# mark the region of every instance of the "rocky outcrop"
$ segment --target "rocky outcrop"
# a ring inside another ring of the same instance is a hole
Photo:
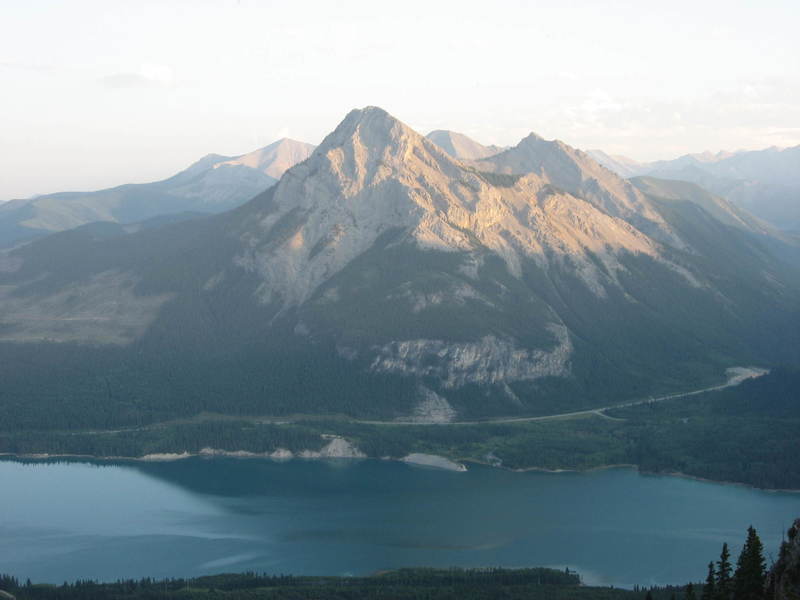
[[[541,413],[561,401],[564,409],[603,402],[604,395],[634,394],[648,386],[663,387],[726,367],[735,356],[768,363],[795,361],[799,282],[788,247],[785,260],[740,236],[757,232],[731,230],[698,203],[678,201],[668,209],[573,148],[531,136],[509,151],[467,164],[376,107],[352,111],[306,160],[286,171],[279,183],[233,212],[136,233],[92,237],[84,233],[62,233],[0,254],[0,349],[14,360],[0,361],[0,375],[9,392],[0,401],[7,414],[17,411],[15,398],[25,398],[26,410],[49,410],[55,398],[75,399],[76,407],[109,405],[108,413],[146,422],[153,414],[129,415],[126,389],[141,389],[141,406],[159,406],[164,415],[187,416],[203,411],[243,414],[346,414],[357,417],[435,422],[498,415]],[[185,185],[210,168],[218,178],[228,169],[263,168],[270,157],[266,151],[235,159],[210,156],[173,183]],[[358,455],[345,441],[326,441],[306,449],[306,456]],[[188,390],[195,403],[165,393],[166,386]],[[291,144],[272,154],[295,160]],[[673,226],[693,248],[682,253]],[[712,347],[730,349],[723,355],[706,351]]]
[[[275,189],[273,197],[248,216],[240,237],[245,246],[235,263],[264,281],[258,292],[263,303],[277,302],[287,309],[305,302],[321,284],[369,249],[389,230],[404,230],[419,249],[468,254],[480,246],[502,257],[513,276],[521,278],[523,260],[531,259],[544,268],[551,264],[568,264],[595,294],[604,296],[604,286],[617,285],[615,274],[624,270],[619,254],[644,254],[663,261],[655,241],[615,214],[623,210],[605,213],[601,202],[593,203],[548,187],[549,180],[531,169],[514,186],[496,186],[381,109],[370,107],[351,112],[306,161],[288,170]],[[625,208],[626,215],[642,212],[642,219],[656,219],[636,189],[609,173],[611,180],[602,192]]]
[[[456,415],[456,411],[452,407],[446,399],[423,385],[420,385],[418,391],[420,398],[419,403],[415,406],[413,414],[409,419],[398,419],[400,421],[423,424],[445,424],[453,421]]]
[[[800,600],[800,519],[797,519],[789,530],[787,536],[787,540],[782,543],[778,560],[773,566],[768,574],[767,581],[767,600]]]
[[[344,438],[338,436],[328,435],[323,435],[323,438],[330,440],[320,451],[303,450],[297,455],[301,458],[364,458],[367,456],[350,442]]]
[[[370,369],[377,372],[394,373],[419,377],[434,377],[440,380],[446,388],[459,388],[469,383],[490,384],[529,380],[547,376],[567,376],[569,372],[569,359],[572,347],[566,327],[553,324],[550,328],[557,340],[556,346],[549,350],[528,350],[516,347],[513,340],[487,336],[476,342],[450,342],[424,339],[393,342],[379,349]]]
[[[280,447],[271,452],[257,453],[242,450],[232,451],[209,448],[204,448],[199,452],[200,456],[209,457],[220,456],[238,458],[268,458],[276,460],[288,460],[296,457],[309,459],[326,458],[364,458],[368,456],[346,439],[336,435],[324,434],[321,436],[327,443],[319,450],[304,449],[296,452]],[[158,455],[162,456],[170,456],[174,459],[182,458],[190,455]],[[153,457],[148,460],[155,460]]]
[[[181,460],[189,458],[193,455],[186,451],[185,451],[181,453],[154,453],[143,455],[138,459],[145,462],[171,462],[177,460]]]

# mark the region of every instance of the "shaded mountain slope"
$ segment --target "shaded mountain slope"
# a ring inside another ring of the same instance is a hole
[[[494,145],[485,146],[463,134],[446,130],[436,130],[429,133],[426,137],[442,148],[449,154],[455,158],[460,159],[474,160],[488,157],[504,150],[505,149]]]
[[[622,157],[612,157],[598,150],[588,151],[596,160],[613,171],[624,177],[647,175],[663,179],[680,180],[695,183],[715,194],[723,197],[740,207],[780,229],[796,233],[800,231],[800,146],[782,149],[772,148],[756,151],[750,151],[689,154],[670,160],[641,163]]]
[[[262,149],[234,158],[211,154],[198,161],[183,171],[165,180],[143,184],[128,184],[105,190],[89,192],[68,192],[44,195],[28,200],[16,200],[0,205],[0,247],[9,245],[96,221],[131,223],[145,220],[156,216],[189,212],[215,213],[225,211],[241,204],[275,183],[287,168],[307,158],[314,146],[287,139],[282,139]]]
[[[534,140],[540,168],[508,176],[502,163],[462,163],[382,110],[369,108],[351,112],[306,161],[288,170],[278,184],[234,211],[125,235],[99,236],[84,228],[55,235],[0,255],[0,376],[4,382],[0,405],[13,419],[5,427],[117,426],[189,415],[205,410],[235,414],[341,413],[379,418],[410,417],[446,419],[506,414],[543,414],[715,381],[728,365],[797,358],[799,278],[772,248],[783,243],[763,233],[726,224],[692,200],[666,202],[646,194],[565,145],[545,146]],[[662,241],[635,226],[657,232]]]

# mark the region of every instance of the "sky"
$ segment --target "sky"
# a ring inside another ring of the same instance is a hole
[[[387,3],[370,0],[307,1],[301,0],[22,1],[0,0],[0,201],[56,191],[93,189],[166,178],[208,153],[240,155],[285,136],[317,144],[353,108],[377,104],[422,133],[435,129],[453,129],[487,144],[512,145],[531,131],[584,149],[595,148],[641,160],[665,159],[692,152],[800,145],[800,3],[796,0],[666,0],[599,1],[433,0]]]

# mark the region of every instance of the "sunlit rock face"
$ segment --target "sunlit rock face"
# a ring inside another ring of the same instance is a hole
[[[442,423],[491,414],[516,414],[604,402],[604,396],[642,394],[660,380],[665,387],[696,374],[721,373],[739,357],[782,355],[796,347],[798,285],[789,262],[771,254],[779,239],[720,200],[682,192],[682,188],[652,181],[632,185],[565,144],[528,136],[515,147],[478,159],[462,160],[377,107],[352,111],[305,159],[288,169],[277,184],[237,209],[219,215],[130,234],[92,228],[65,232],[0,255],[0,344],[77,344],[80,348],[118,348],[128,372],[139,373],[145,398],[166,378],[173,385],[193,386],[205,411],[216,406],[203,395],[210,388],[217,399],[237,395],[246,414],[347,413],[421,423]],[[265,168],[266,163],[286,165],[306,156],[306,146],[283,142],[271,150],[197,166],[199,172]],[[331,453],[346,453],[335,441]],[[194,410],[191,400],[179,409]]]
[[[263,302],[279,300],[288,307],[306,301],[319,285],[373,245],[384,232],[403,228],[420,249],[468,253],[482,246],[501,256],[514,276],[521,276],[520,261],[529,257],[545,268],[549,263],[569,261],[586,285],[602,296],[606,285],[615,285],[615,273],[624,269],[616,257],[619,252],[642,253],[661,261],[655,242],[623,219],[604,213],[592,204],[546,185],[548,180],[532,172],[508,187],[492,186],[473,169],[461,163],[381,109],[371,108],[351,112],[335,131],[325,139],[309,160],[288,172],[276,188],[272,200],[252,217],[254,222],[242,238],[249,248],[237,258],[241,266],[259,272],[264,280]],[[651,209],[635,188],[613,179],[612,183],[625,189],[605,191],[600,196],[613,198],[617,213],[650,215]],[[586,254],[599,258],[602,268]]]

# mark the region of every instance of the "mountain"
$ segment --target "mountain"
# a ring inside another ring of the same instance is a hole
[[[444,130],[436,130],[429,133],[426,137],[455,158],[473,160],[487,157],[502,151],[503,148],[493,145],[485,146],[460,133]]]
[[[380,109],[353,110],[307,159],[287,171],[277,184],[233,211],[127,234],[99,236],[83,228],[56,234],[0,254],[0,408],[6,416],[1,427],[30,428],[117,427],[187,416],[204,411],[243,415],[340,414],[372,418],[442,421],[499,415],[546,414],[714,382],[729,365],[797,360],[800,331],[800,274],[797,248],[746,221],[729,222],[724,203],[636,187],[565,144],[531,136],[496,157],[465,163]]]
[[[26,200],[15,200],[0,205],[0,247],[7,246],[57,231],[61,231],[95,221],[130,223],[147,220],[160,215],[187,213],[213,213],[225,211],[241,204],[275,183],[285,170],[308,157],[314,146],[288,139],[282,139],[266,147],[238,157],[228,157],[212,154],[201,159],[183,171],[165,180],[143,184],[130,184],[93,192],[72,192],[49,194]]]
[[[283,138],[263,148],[221,163],[217,163],[214,168],[234,166],[245,166],[265,174],[277,180],[281,177],[286,170],[308,158],[316,146],[286,138]]]
[[[642,164],[632,159],[622,155],[610,155],[599,149],[590,149],[585,152],[598,163],[623,177],[628,177],[636,175],[640,173],[642,168]]]
[[[609,156],[597,149],[589,152],[600,163],[623,177],[647,175],[661,178],[693,182],[720,196],[724,197],[743,209],[781,229],[795,233],[800,232],[800,146],[785,149],[773,148],[757,151],[749,151],[688,154],[676,159],[644,163]]]
[[[669,202],[689,202],[700,207],[706,212],[725,225],[744,231],[779,238],[783,237],[780,232],[727,200],[713,194],[696,184],[679,180],[662,179],[646,176],[632,177],[629,182],[646,196]]]
[[[515,177],[528,174],[535,174],[543,181],[591,203],[597,209],[611,216],[623,219],[653,238],[680,248],[686,247],[659,212],[636,187],[593,160],[589,155],[558,140],[548,141],[532,133],[514,147],[496,155],[471,163],[480,171]]]

